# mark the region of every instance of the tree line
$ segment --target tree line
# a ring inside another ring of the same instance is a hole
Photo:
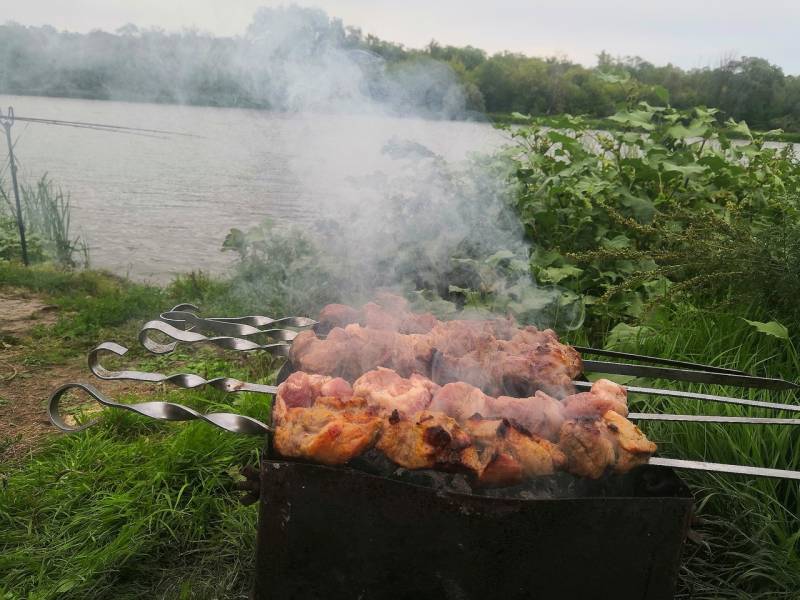
[[[414,96],[403,100],[408,104],[441,104],[452,98],[452,89],[436,79],[453,78],[460,88],[459,100],[467,111],[539,115],[580,114],[601,118],[612,114],[632,93],[655,104],[670,103],[673,107],[712,106],[720,109],[720,117],[747,121],[752,128],[800,131],[800,76],[784,74],[780,67],[758,57],[732,58],[712,67],[685,70],[674,65],[657,66],[638,57],[613,57],[602,51],[595,66],[587,67],[564,58],[543,58],[508,52],[492,54],[471,46],[459,47],[430,42],[425,48],[413,49],[372,36],[314,9],[292,7],[276,9],[260,8],[244,36],[218,37],[194,31],[170,32],[127,25],[114,32],[94,31],[84,34],[59,31],[50,26],[30,27],[8,22],[0,27],[0,93],[250,107],[287,108],[292,91],[287,68],[276,69],[274,64],[312,60],[333,48],[348,59],[344,66],[334,61],[333,67],[345,71],[354,65],[360,70],[358,80],[345,82],[378,99],[414,87]],[[329,85],[337,94],[344,84],[341,79]],[[428,69],[426,78],[413,69],[422,64]],[[430,70],[431,65],[450,69]]]

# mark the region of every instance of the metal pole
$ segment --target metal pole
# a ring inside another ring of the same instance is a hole
[[[1,110],[0,113],[0,119],[5,130],[8,148],[13,192],[15,197],[17,221],[21,246],[22,259],[25,266],[29,265],[25,232],[17,179],[17,167],[13,152],[13,144],[11,136],[11,127],[14,121],[14,112],[12,107],[9,107],[7,117],[3,117]]]

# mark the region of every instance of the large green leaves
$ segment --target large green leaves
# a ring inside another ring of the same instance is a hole
[[[719,255],[718,266],[703,281],[723,282],[726,269],[719,250],[715,250],[711,238],[717,231],[706,224],[709,235],[692,232],[698,220],[719,219],[718,232],[729,231],[732,210],[740,221],[751,221],[755,230],[771,227],[770,223],[781,222],[793,210],[800,213],[800,165],[790,154],[766,147],[743,122],[720,123],[716,109],[700,107],[686,112],[642,103],[634,109],[620,110],[608,120],[616,129],[601,132],[580,118],[570,117],[562,130],[534,119],[512,133],[519,143],[509,154],[516,163],[520,189],[517,210],[536,249],[530,260],[538,282],[562,286],[588,297],[591,313],[617,320],[639,318],[653,301],[665,295],[671,284],[689,281],[703,270],[703,257],[691,248],[704,248]],[[730,131],[747,139],[746,144],[728,139]]]
[[[742,319],[745,321],[759,332],[769,336],[784,340],[789,340],[789,333],[787,327],[775,321],[764,322],[752,321],[746,319]]]

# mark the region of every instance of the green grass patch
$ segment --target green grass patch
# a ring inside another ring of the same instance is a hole
[[[800,585],[800,499],[797,482],[684,472],[682,476],[689,482],[696,497],[699,520],[694,526],[700,541],[687,543],[681,574],[681,597],[694,599],[705,598],[796,598]],[[752,373],[797,381],[800,370],[800,354],[791,341],[778,339],[757,331],[735,314],[703,311],[684,306],[675,309],[659,311],[640,329],[638,337],[616,345],[618,349],[737,368]],[[648,422],[639,424],[652,440],[658,441],[660,454],[669,457],[800,470],[800,454],[796,450],[800,441],[800,431],[797,427]],[[699,413],[744,416],[777,416],[776,412],[700,401],[631,396],[630,406],[636,412]],[[775,402],[798,403],[794,392],[747,391],[716,386],[692,386],[692,390]],[[659,381],[656,386],[675,387],[675,383]]]
[[[55,437],[29,463],[1,474],[0,501],[0,590],[9,598],[246,598],[253,558],[256,526],[256,508],[240,506],[232,486],[242,465],[257,464],[263,438],[228,434],[203,423],[163,424],[121,411],[107,411],[100,424],[82,433]],[[183,403],[203,412],[232,411],[264,420],[269,419],[269,398],[251,394],[227,395],[216,391],[196,392],[170,390],[161,399]],[[262,378],[274,377],[274,366],[264,358]],[[209,375],[221,374],[212,360],[206,365]],[[232,369],[234,376],[252,375],[252,369]]]

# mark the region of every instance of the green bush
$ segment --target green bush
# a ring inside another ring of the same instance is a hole
[[[731,290],[759,300],[771,298],[778,313],[793,313],[789,281],[797,281],[798,235],[800,231],[800,165],[790,146],[775,149],[751,134],[745,123],[718,124],[714,109],[697,108],[687,112],[642,103],[635,109],[620,111],[610,119],[621,129],[595,132],[582,118],[565,117],[557,130],[533,119],[529,125],[511,131],[516,143],[507,152],[516,165],[515,177],[521,185],[516,209],[537,249],[531,260],[538,281],[561,285],[584,295],[592,315],[612,320],[640,318],[647,303],[675,291],[710,294],[711,300],[725,299]],[[748,139],[742,143],[733,142],[727,135],[732,131]]]

